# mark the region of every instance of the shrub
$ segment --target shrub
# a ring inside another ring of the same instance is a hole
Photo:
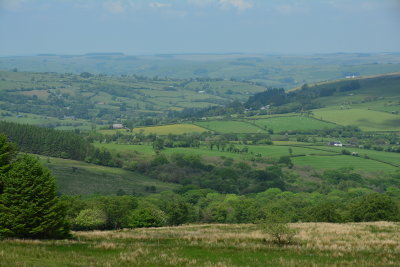
[[[260,223],[262,231],[269,235],[272,243],[279,245],[286,245],[294,243],[294,238],[298,231],[289,227],[288,220],[283,214],[277,213],[269,213],[266,218],[261,221]]]
[[[315,222],[328,222],[335,223],[340,222],[342,221],[342,217],[337,211],[337,207],[334,203],[326,202],[322,202],[324,203],[320,203],[312,208],[311,209],[308,216],[309,216],[309,220]]]
[[[100,229],[104,229],[105,226],[107,221],[107,218],[104,212],[98,209],[83,209],[85,210],[81,210],[77,217],[74,219],[73,224],[74,229],[79,230],[89,230]]]
[[[137,227],[159,227],[165,225],[167,221],[167,217],[165,213],[159,209],[155,207],[145,207],[147,208],[142,207],[144,208],[139,208],[133,211],[129,217],[128,226],[136,228]]]
[[[377,221],[397,221],[400,219],[399,213],[399,209],[395,202],[388,196],[383,194],[376,193],[372,193],[358,198],[351,204],[349,209],[351,218],[353,220],[356,222]]]

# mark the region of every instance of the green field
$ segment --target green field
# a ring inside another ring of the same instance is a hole
[[[210,159],[224,157],[245,161],[249,161],[253,158],[258,158],[258,155],[264,158],[278,159],[282,156],[290,156],[290,148],[293,164],[301,166],[310,166],[316,169],[334,169],[346,167],[353,167],[356,171],[377,172],[393,172],[400,168],[392,165],[400,164],[400,153],[394,153],[360,149],[346,148],[351,152],[358,152],[360,157],[341,155],[342,148],[338,148],[325,146],[302,146],[285,144],[283,145],[235,145],[239,148],[248,147],[248,153],[236,153],[224,151],[219,151],[216,149],[211,150],[204,146],[197,148],[166,148],[161,152],[166,155],[179,154],[189,154],[200,155],[206,159]],[[96,144],[97,147],[103,147],[111,151],[122,152],[136,151],[141,154],[138,156],[144,158],[154,156],[155,152],[151,145],[130,145],[108,144]],[[371,159],[363,158],[366,153]],[[385,161],[391,164],[384,163],[380,161]]]
[[[351,152],[356,152],[361,157],[365,157],[366,154],[369,158],[373,159],[390,163],[396,165],[400,167],[400,153],[388,152],[372,150],[363,149],[348,147],[344,148]],[[339,153],[341,152],[343,148],[335,147],[330,147],[315,147],[322,149],[330,151],[334,151]]]
[[[1,266],[30,266],[34,267],[71,266],[217,266],[225,267],[252,266],[389,266],[397,266],[400,259],[400,254],[398,248],[400,244],[400,228],[399,223],[383,222],[373,223],[354,223],[340,224],[318,223],[301,223],[291,224],[290,227],[298,231],[293,244],[283,246],[279,246],[271,242],[271,238],[256,226],[251,224],[231,225],[214,224],[210,225],[188,225],[176,227],[129,229],[114,231],[104,231],[74,232],[74,239],[57,241],[43,240],[6,239],[0,242]]]
[[[262,128],[267,129],[271,129],[275,132],[297,131],[312,130],[316,129],[333,128],[337,126],[337,125],[318,120],[313,118],[307,117],[298,116],[288,117],[278,116],[280,117],[273,117],[266,119],[262,119],[254,120],[250,121]]]
[[[196,125],[188,124],[175,124],[171,125],[156,126],[148,127],[144,127],[134,128],[133,131],[135,133],[142,132],[145,134],[149,134],[151,133],[159,135],[163,135],[174,134],[176,135],[188,133],[199,133],[207,131],[207,130],[203,128]]]
[[[161,182],[157,180],[149,178],[140,174],[121,169],[96,165],[78,161],[54,158],[41,157],[42,162],[51,170],[56,179],[60,193],[64,194],[73,195],[112,194],[116,194],[118,190],[122,189],[127,194],[149,194],[145,187],[155,186],[157,192],[174,189],[178,187],[177,185]]]
[[[360,109],[334,109],[329,108],[325,109],[319,109],[313,111],[316,118],[337,123],[337,124],[346,126],[348,125],[357,126],[366,131],[400,131],[400,116],[382,112],[370,110]]]
[[[314,150],[316,149],[294,146],[289,146],[261,145],[256,145],[254,146],[248,146],[249,150],[249,152],[253,152],[255,154],[260,154],[265,157],[278,158],[282,156],[289,156],[289,149],[293,150],[292,151],[292,156],[298,156],[303,155],[305,156],[318,154],[316,155],[334,155],[338,153],[333,152]]]
[[[17,123],[24,124],[29,124],[41,126],[46,127],[50,127],[61,130],[72,130],[76,129],[85,130],[90,130],[91,128],[90,122],[82,119],[61,119],[53,117],[42,116],[33,114],[25,113],[10,113],[4,110],[0,110],[0,120]],[[1,113],[5,114],[9,114],[12,116],[2,116]]]
[[[197,122],[196,125],[218,133],[256,133],[265,132],[265,130],[246,122],[236,121],[222,120],[220,121],[213,121],[201,122]]]
[[[399,168],[394,166],[369,159],[366,159],[359,157],[344,155],[339,155],[335,156],[314,156],[298,157],[292,158],[293,164],[301,166],[310,166],[316,169],[336,169],[346,167],[350,167],[356,169],[354,170],[369,172],[393,172],[399,170]]]

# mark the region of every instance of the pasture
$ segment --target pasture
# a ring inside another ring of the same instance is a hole
[[[187,225],[176,227],[129,229],[114,231],[104,231],[74,232],[71,240],[37,240],[7,239],[0,242],[0,253],[1,257],[0,266],[12,267],[17,266],[43,267],[52,266],[219,266],[223,267],[248,266],[381,266],[397,266],[400,259],[400,224],[390,222],[374,222],[372,223],[354,223],[340,224],[318,223],[294,223],[289,226],[298,231],[293,244],[281,246],[272,243],[270,237],[259,229],[257,225],[248,224],[234,225],[215,224],[211,225]]]
[[[333,152],[316,150],[311,147],[309,148],[297,146],[287,146],[281,145],[277,146],[273,145],[256,145],[252,146],[248,146],[249,150],[249,152],[262,155],[263,157],[274,158],[278,158],[282,156],[288,156],[290,155],[290,148],[293,156],[298,156],[321,155],[334,155],[338,153]]]
[[[212,121],[200,122],[196,122],[196,125],[203,127],[211,131],[213,131],[219,133],[259,133],[266,132],[266,131],[259,127],[249,123],[240,121],[226,120],[223,120],[219,121]]]
[[[19,112],[19,113],[10,112],[0,109],[0,120],[17,123],[24,124],[28,124],[41,126],[46,127],[53,127],[60,130],[72,130],[76,129],[85,130],[90,130],[91,126],[90,122],[82,119],[62,119],[53,117],[43,116],[32,114]]]
[[[252,120],[251,122],[257,125],[262,128],[267,129],[271,129],[275,132],[279,133],[279,132],[302,131],[312,130],[316,129],[333,128],[337,126],[336,124],[330,123],[318,120],[314,118],[301,116],[292,116],[288,117],[280,116],[278,117],[273,117],[266,119],[262,119]]]
[[[173,124],[171,125],[156,126],[146,127],[141,127],[135,128],[133,129],[133,133],[137,133],[142,132],[145,134],[149,134],[151,133],[159,135],[165,135],[172,134],[176,135],[188,133],[201,133],[207,131],[207,130],[203,128],[196,125],[190,124]]]
[[[168,190],[172,190],[178,187],[178,185],[162,182],[137,173],[118,168],[114,168],[96,165],[78,161],[41,156],[40,159],[52,172],[56,179],[57,184],[60,193],[71,195],[82,195],[105,194],[103,195],[116,194],[119,190],[123,190],[127,194],[150,194],[146,188],[151,186],[155,186],[157,192]]]
[[[345,148],[345,149],[351,152],[356,152],[361,157],[367,157],[375,160],[387,162],[396,165],[400,167],[400,153],[388,152],[372,150],[356,148],[350,147]],[[341,153],[341,152],[343,148],[330,146],[331,147],[326,147],[318,146],[314,148],[317,148],[334,152]]]
[[[385,163],[380,162],[370,159],[365,159],[365,158],[346,155],[338,155],[334,156],[314,156],[296,157],[292,158],[293,164],[301,166],[310,166],[316,169],[335,169],[349,167],[356,169],[354,170],[369,172],[393,172],[400,169],[399,168]]]
[[[400,131],[400,115],[396,115],[384,112],[377,111],[364,109],[340,109],[326,108],[322,109],[314,110],[314,116],[319,119],[332,122],[341,125],[345,126],[349,125],[353,126],[357,126],[363,130],[368,131]]]

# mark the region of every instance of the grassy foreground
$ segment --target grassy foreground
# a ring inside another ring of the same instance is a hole
[[[51,241],[27,240],[4,240],[0,242],[0,266],[396,266],[400,261],[400,223],[376,222],[374,223],[356,223],[340,224],[318,223],[297,223],[290,226],[299,230],[295,245],[277,246],[270,242],[268,236],[263,233],[254,225],[189,225],[185,226],[112,231],[74,232],[74,239],[70,240]]]

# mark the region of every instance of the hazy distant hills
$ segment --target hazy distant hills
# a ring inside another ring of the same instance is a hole
[[[83,55],[70,55],[42,54],[34,56],[16,56],[0,58],[0,70],[10,70],[16,68],[20,71],[70,73],[78,74],[84,72],[89,72],[95,74],[107,74],[111,75],[134,74],[150,77],[189,78],[203,77],[228,79],[249,80],[264,86],[275,87],[292,88],[307,83],[344,78],[350,76],[361,76],[396,72],[400,72],[400,53],[389,53],[371,54],[361,53],[347,54],[343,53],[329,54],[319,54],[303,56],[295,55],[276,55],[222,54],[164,54],[148,56],[134,56],[116,52],[110,53],[90,53]]]

